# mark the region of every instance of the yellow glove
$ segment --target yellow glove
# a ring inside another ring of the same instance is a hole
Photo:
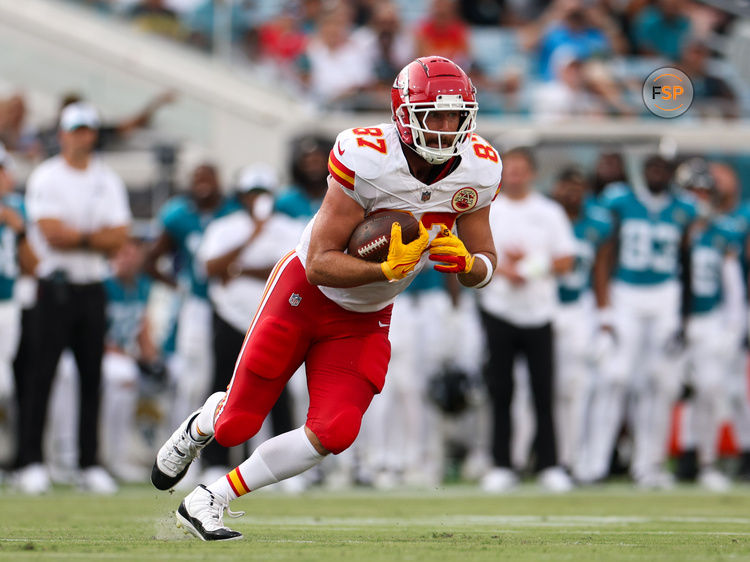
[[[429,259],[440,263],[434,266],[435,270],[448,273],[466,273],[470,272],[474,264],[475,258],[466,248],[463,242],[456,236],[448,228],[444,228],[439,235],[431,242],[429,251],[430,255]]]
[[[403,244],[402,239],[401,225],[397,222],[393,222],[391,229],[391,235],[388,255],[387,260],[381,263],[381,268],[388,280],[392,281],[404,278],[409,272],[413,270],[420,260],[422,255],[429,245],[429,234],[427,230],[420,221],[419,226],[419,234],[418,238],[407,244]]]

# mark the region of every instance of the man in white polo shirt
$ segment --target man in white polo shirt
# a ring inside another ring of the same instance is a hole
[[[118,250],[128,237],[131,215],[125,185],[115,173],[93,153],[99,121],[96,109],[85,103],[70,104],[62,113],[60,121],[60,154],[45,161],[33,171],[27,183],[26,205],[30,222],[29,239],[39,257],[37,272],[39,279],[39,348],[35,356],[36,365],[28,372],[28,389],[22,405],[18,484],[25,493],[41,493],[49,489],[50,481],[42,459],[42,437],[50,390],[60,356],[64,349],[70,348],[75,356],[80,378],[79,457],[81,488],[100,493],[113,493],[116,489],[115,481],[97,464],[99,399],[104,336],[106,329],[105,310],[106,300],[103,282],[108,272],[108,258]]]
[[[502,190],[491,206],[490,219],[498,260],[493,282],[478,295],[483,324],[487,335],[489,358],[486,370],[486,378],[493,408],[493,448],[494,468],[483,478],[482,485],[485,491],[493,493],[505,492],[515,486],[518,479],[511,466],[511,402],[514,390],[513,367],[515,358],[520,354],[526,358],[536,417],[536,467],[541,485],[552,491],[564,492],[573,486],[566,473],[558,466],[552,409],[553,391],[553,339],[552,322],[557,306],[557,286],[555,276],[568,272],[574,264],[575,242],[572,227],[561,206],[556,202],[532,190],[536,167],[534,157],[528,149],[516,148],[505,153]]]

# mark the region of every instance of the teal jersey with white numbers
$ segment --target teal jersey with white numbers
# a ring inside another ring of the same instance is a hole
[[[107,298],[106,314],[107,320],[107,331],[106,340],[107,344],[115,346],[131,354],[137,353],[137,338],[145,315],[151,284],[150,279],[145,275],[138,275],[132,284],[126,284],[116,278],[109,278],[104,282]]]
[[[558,278],[558,295],[561,303],[571,303],[577,301],[584,292],[590,287],[591,279],[591,273],[595,256],[598,249],[610,236],[612,232],[612,223],[608,212],[595,204],[587,204],[583,208],[579,217],[573,224],[573,229],[576,240],[576,246],[574,267],[570,272]]]
[[[602,194],[600,200],[601,205],[609,211],[618,236],[619,247],[615,275],[618,280],[635,285],[653,285],[677,278],[679,271],[679,253],[681,241],[687,227],[697,215],[697,209],[692,199],[682,195],[667,194],[664,204],[657,209],[649,209],[627,185],[619,183],[608,186]]]
[[[16,279],[20,272],[18,263],[17,246],[17,238],[15,232],[4,223],[0,225],[0,301],[9,300],[13,298],[13,292]],[[17,212],[26,220],[25,209],[23,202],[23,198],[19,194],[12,193],[3,197],[0,204],[11,208]]]
[[[206,299],[207,295],[207,277],[204,271],[199,267],[194,259],[206,227],[213,220],[239,209],[239,202],[234,198],[230,198],[223,201],[211,212],[201,212],[189,196],[180,195],[171,199],[164,205],[159,214],[159,221],[164,231],[170,236],[177,246],[177,250],[175,258],[178,277],[186,282],[191,294]]]
[[[722,266],[726,255],[731,252],[737,253],[738,245],[737,226],[733,220],[726,218],[721,218],[711,222],[706,229],[696,234],[691,241],[691,313],[704,313],[715,309],[722,301],[723,296],[722,285]]]

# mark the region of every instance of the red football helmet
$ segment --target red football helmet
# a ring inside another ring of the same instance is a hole
[[[459,154],[468,146],[470,137],[476,128],[476,115],[478,108],[476,100],[476,90],[470,79],[462,69],[449,59],[438,56],[420,57],[404,67],[396,78],[391,91],[392,118],[396,125],[402,140],[427,161],[432,164],[440,164]],[[460,111],[461,121],[458,130],[454,132],[443,132],[430,129],[426,126],[426,118],[431,111]],[[438,147],[428,146],[424,138],[425,133],[438,135]]]

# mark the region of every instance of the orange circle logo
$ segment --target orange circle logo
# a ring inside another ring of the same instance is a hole
[[[686,74],[678,69],[670,67],[665,67],[656,70],[649,75],[644,83],[642,93],[644,103],[651,113],[662,118],[675,118],[685,113],[689,108],[693,100],[694,92],[692,82]]]

